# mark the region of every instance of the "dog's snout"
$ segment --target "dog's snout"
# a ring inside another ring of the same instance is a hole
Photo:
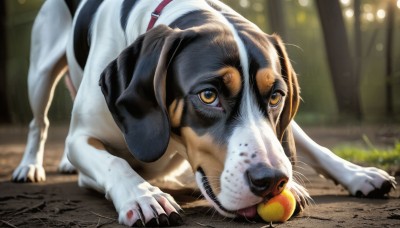
[[[284,189],[289,178],[283,171],[269,167],[265,164],[259,163],[252,166],[247,170],[245,175],[251,190],[254,194],[262,197],[269,196],[267,195],[273,196],[277,195]]]

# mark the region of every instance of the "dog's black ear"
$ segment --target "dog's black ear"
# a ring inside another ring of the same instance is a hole
[[[136,159],[145,162],[151,162],[160,158],[165,152],[169,142],[170,136],[170,124],[165,100],[166,94],[165,82],[167,75],[169,62],[171,62],[178,50],[183,38],[181,30],[174,30],[164,25],[160,25],[141,36],[121,53],[118,58],[109,64],[101,75],[99,83],[109,109],[115,121],[124,135],[127,146]]]
[[[285,47],[279,36],[275,35],[270,36],[270,37],[279,57],[279,61],[281,66],[281,74],[287,85],[288,89],[288,93],[285,99],[285,105],[282,112],[277,128],[277,134],[278,138],[282,142],[285,131],[294,117],[298,109],[300,100],[300,88],[298,84],[297,77],[295,72],[288,57]]]

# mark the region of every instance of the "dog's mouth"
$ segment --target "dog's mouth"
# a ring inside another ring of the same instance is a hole
[[[232,218],[237,217],[255,218],[257,215],[257,205],[241,209],[234,211],[229,210],[224,207],[218,199],[213,190],[206,175],[202,168],[199,168],[196,173],[196,180],[202,193],[209,202],[211,202],[214,207],[221,215]]]

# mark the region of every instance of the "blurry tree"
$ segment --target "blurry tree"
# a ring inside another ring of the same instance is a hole
[[[355,74],[354,65],[351,56],[351,52],[345,26],[341,8],[338,0],[316,0],[316,2],[324,37],[327,56],[337,104],[339,112],[342,116],[350,116],[358,119],[361,115],[360,100],[359,75]]]
[[[279,0],[266,0],[267,2],[267,6],[268,10],[266,19],[267,18],[268,19],[270,27],[273,32],[278,34],[283,40],[287,40],[286,29],[286,25],[283,7],[283,1]]]
[[[361,0],[354,0],[353,4],[354,10],[354,43],[353,41],[355,55],[354,62],[354,77],[360,80],[361,76],[362,60],[363,56],[362,51],[362,44],[361,17]],[[360,87],[359,85],[358,88]]]
[[[395,14],[394,10],[396,7],[396,0],[389,0],[387,7],[387,14],[386,37],[386,78],[385,82],[386,92],[386,114],[388,117],[392,117],[394,113],[393,102],[392,92],[393,90],[393,81],[394,70],[392,66],[393,46],[394,19]]]
[[[0,123],[3,122],[9,122],[10,120],[9,112],[8,108],[6,92],[6,84],[7,86],[6,79],[6,56],[5,49],[6,51],[5,28],[5,2],[1,0],[0,5]]]

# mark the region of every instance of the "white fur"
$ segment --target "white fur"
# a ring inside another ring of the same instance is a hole
[[[64,155],[60,165],[60,170],[70,172],[74,170],[72,163],[79,171],[79,185],[95,189],[105,194],[108,199],[112,200],[119,215],[119,222],[126,225],[133,225],[139,218],[148,223],[154,216],[153,207],[157,214],[170,214],[180,209],[171,196],[162,192],[156,187],[149,184],[146,180],[167,174],[166,170],[172,170],[182,162],[182,158],[176,155],[179,148],[171,141],[167,153],[157,162],[145,165],[137,162],[128,163],[123,157],[127,149],[121,132],[115,123],[108,109],[98,83],[100,75],[109,62],[116,58],[123,49],[145,31],[150,18],[150,14],[161,1],[139,0],[128,20],[126,34],[119,25],[122,0],[105,0],[98,10],[92,25],[91,33],[93,37],[89,55],[84,73],[79,67],[73,53],[71,28],[72,18],[63,0],[48,0],[44,4],[35,22],[32,35],[31,62],[28,79],[29,95],[34,117],[30,125],[27,146],[22,161],[13,174],[13,179],[17,181],[30,181],[37,182],[46,180],[43,165],[43,153],[48,127],[47,112],[51,102],[54,89],[61,75],[65,73],[65,69],[56,65],[64,66],[66,56],[72,81],[78,92],[74,101],[70,129],[66,142],[65,153],[69,156]],[[308,194],[291,179],[291,165],[273,131],[273,127],[263,119],[259,110],[254,110],[255,102],[249,85],[248,62],[246,50],[233,26],[218,12],[209,6],[205,1],[195,0],[175,0],[166,7],[156,24],[164,23],[168,24],[189,11],[196,9],[205,9],[213,12],[230,28],[238,47],[245,80],[241,109],[241,125],[237,126],[229,140],[227,159],[221,178],[221,192],[217,197],[224,207],[235,210],[250,206],[261,201],[260,197],[254,196],[244,182],[243,172],[248,166],[238,154],[239,150],[243,149],[241,145],[247,144],[248,151],[257,151],[257,160],[274,166],[279,164],[290,176],[288,186],[305,198]],[[352,194],[360,190],[365,194],[379,187],[383,181],[394,181],[385,171],[369,168],[362,168],[338,158],[329,151],[309,139],[296,123],[292,122],[295,139],[313,167],[334,178],[350,190]],[[224,179],[228,175],[228,170],[241,177],[228,184]],[[209,0],[226,11],[234,12],[223,4],[215,0]],[[196,178],[201,190],[205,192],[198,172]],[[132,167],[140,166],[143,171],[140,175]],[[111,148],[117,155],[111,155],[105,148]],[[240,201],[232,201],[233,197],[241,195]],[[219,210],[223,215],[232,216],[232,214]],[[141,218],[140,209],[145,217]],[[240,185],[242,189],[234,189]]]
[[[352,195],[356,195],[357,192],[361,192],[366,196],[372,191],[381,187],[383,183],[388,181],[394,184],[396,180],[386,172],[382,170],[372,167],[362,167],[349,162],[339,157],[326,148],[317,144],[304,132],[296,122],[292,121],[291,126],[293,131],[295,142],[299,152],[298,157],[305,160],[303,161],[312,167],[324,176],[332,179],[348,189],[348,190]]]
[[[13,179],[19,181],[28,181],[37,182],[45,180],[45,172],[43,166],[44,145],[47,138],[49,123],[47,115],[54,93],[55,87],[66,69],[56,69],[56,65],[60,62],[65,54],[66,45],[71,28],[70,24],[72,19],[68,10],[64,3],[61,4],[57,1],[47,1],[41,9],[34,23],[32,32],[31,51],[30,63],[28,79],[28,88],[30,105],[33,113],[33,119],[30,123],[27,144],[22,160],[13,173]],[[48,24],[49,19],[53,22]],[[64,164],[69,162],[64,160]],[[51,32],[44,32],[42,31],[53,31]]]

